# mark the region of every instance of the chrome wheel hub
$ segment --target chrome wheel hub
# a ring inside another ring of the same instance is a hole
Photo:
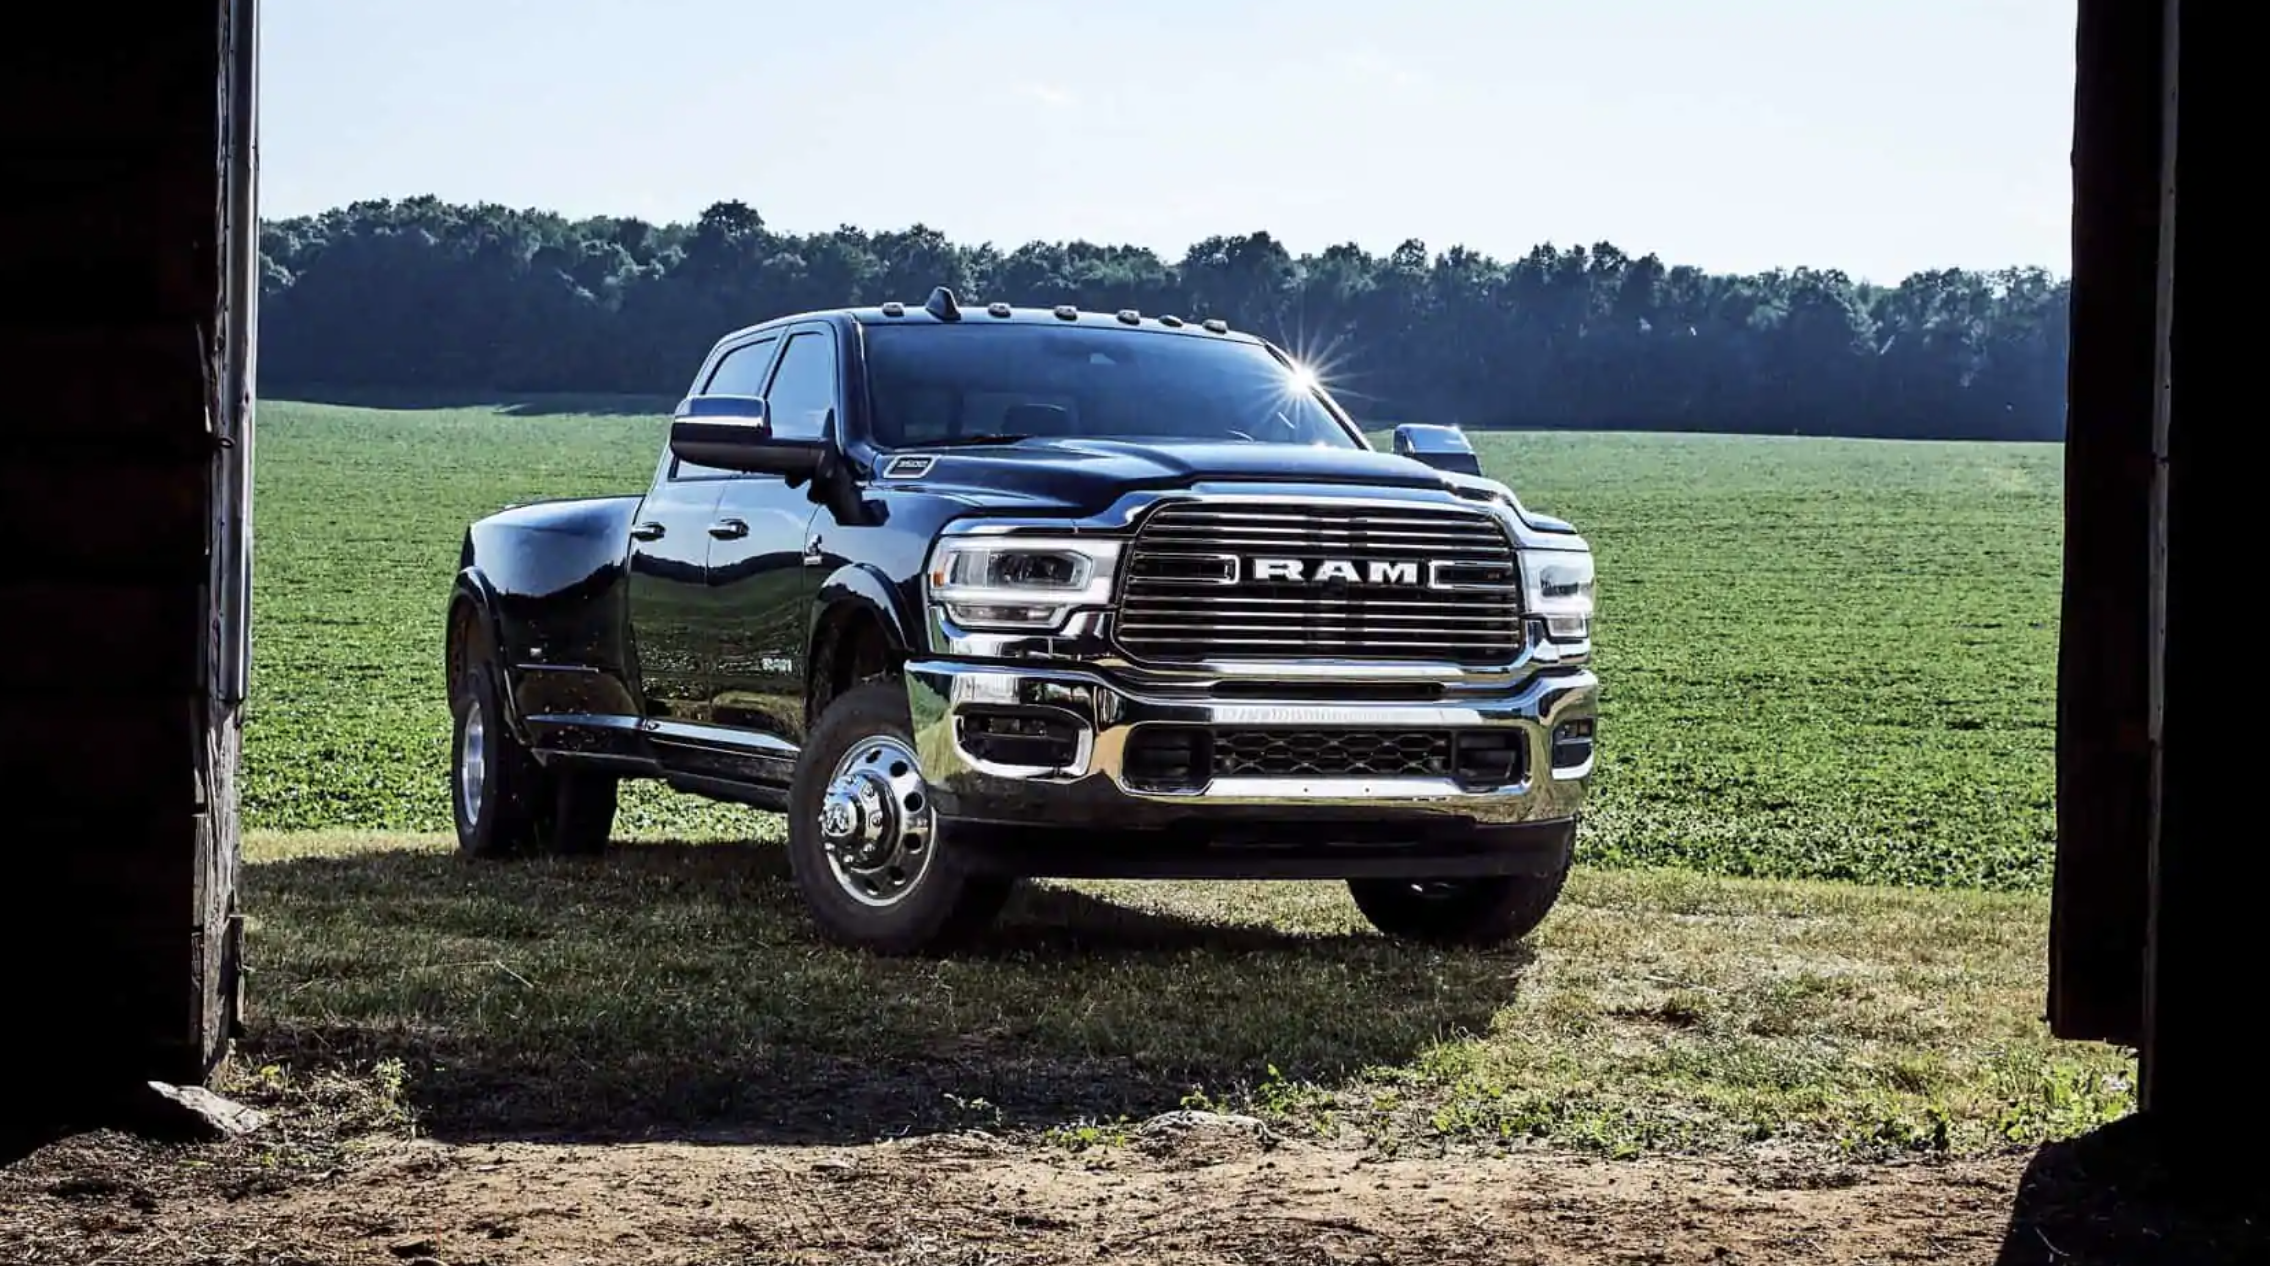
[[[818,813],[821,842],[831,871],[844,892],[865,905],[891,906],[915,888],[926,873],[933,853],[934,816],[917,758],[908,743],[893,735],[880,735],[853,744],[836,767]]]
[[[477,698],[468,709],[463,724],[457,774],[459,802],[462,815],[468,825],[478,823],[485,796],[485,721],[483,705]]]

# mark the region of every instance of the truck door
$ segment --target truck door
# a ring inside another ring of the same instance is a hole
[[[709,644],[706,665],[709,716],[715,724],[741,730],[753,748],[792,752],[802,742],[807,673],[806,655],[816,577],[809,561],[816,518],[826,512],[811,499],[809,483],[792,487],[779,475],[747,474],[728,481],[717,508],[707,555],[709,593],[719,633]],[[824,323],[792,328],[763,392],[775,435],[814,439],[830,432],[838,405],[838,351],[835,331]]]
[[[708,597],[707,564],[717,506],[733,473],[682,462],[666,450],[649,491],[634,519],[628,557],[628,601],[632,643],[648,722],[710,724],[704,660],[714,637],[714,605]],[[697,390],[709,394],[756,394],[778,345],[778,333],[727,351]]]

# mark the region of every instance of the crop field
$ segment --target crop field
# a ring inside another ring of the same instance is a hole
[[[1538,508],[1573,520],[1595,545],[1600,571],[1603,759],[1581,854],[1592,865],[1667,865],[1729,875],[2024,890],[2045,886],[2051,850],[2054,674],[2060,543],[2061,453],[2056,447],[1688,436],[1516,433],[1477,436],[1487,468]],[[552,399],[514,409],[380,410],[270,402],[261,411],[256,515],[255,676],[246,734],[245,821],[254,828],[442,831],[450,824],[444,781],[449,730],[440,674],[443,609],[464,524],[511,501],[643,489],[658,456],[665,422],[633,402]],[[772,820],[657,791],[630,796],[623,824],[633,831],[770,834]]]

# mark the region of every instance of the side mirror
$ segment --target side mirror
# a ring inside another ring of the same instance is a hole
[[[1468,474],[1482,475],[1479,458],[1461,430],[1455,427],[1411,423],[1397,426],[1393,434],[1393,452],[1436,469]]]
[[[676,408],[669,434],[670,451],[681,460],[703,466],[740,472],[777,474],[796,479],[810,476],[822,463],[830,445],[824,439],[779,438],[773,434],[765,399],[753,396],[709,395],[688,397]]]

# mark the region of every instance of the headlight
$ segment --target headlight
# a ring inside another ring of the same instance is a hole
[[[1548,638],[1557,643],[1588,643],[1594,609],[1594,560],[1589,552],[1541,550],[1525,550],[1520,554],[1525,610],[1530,616],[1543,618]]]
[[[934,547],[927,572],[928,596],[954,623],[973,629],[1041,630],[1057,627],[1074,608],[1109,604],[1121,548],[1119,541],[1098,539],[1018,537],[948,538]]]

